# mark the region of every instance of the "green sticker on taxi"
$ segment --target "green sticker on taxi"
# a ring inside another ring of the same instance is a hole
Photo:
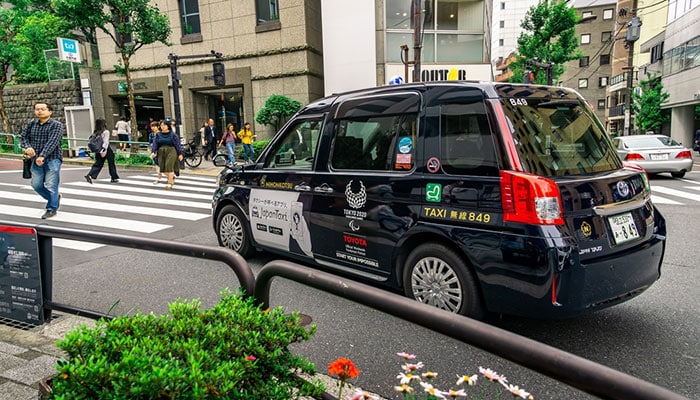
[[[442,198],[442,185],[437,183],[426,183],[426,191],[425,200],[428,202],[441,202]]]

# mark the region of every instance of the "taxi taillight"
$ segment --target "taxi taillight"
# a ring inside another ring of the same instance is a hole
[[[629,153],[625,156],[625,160],[627,161],[636,160],[644,160],[644,158],[641,154],[637,153]]]
[[[502,204],[504,212],[504,221],[544,225],[559,225],[564,224],[562,203],[559,189],[555,182],[550,179],[526,173],[514,171],[501,171],[501,182]]]

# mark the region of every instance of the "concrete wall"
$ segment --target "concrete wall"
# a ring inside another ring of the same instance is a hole
[[[37,102],[46,102],[52,105],[54,109],[52,117],[60,121],[65,124],[65,119],[63,111],[65,106],[69,106],[82,105],[82,100],[79,82],[70,80],[38,84],[14,85],[5,87],[4,92],[3,99],[13,132],[18,135],[28,122],[35,118],[33,110],[33,105]]]

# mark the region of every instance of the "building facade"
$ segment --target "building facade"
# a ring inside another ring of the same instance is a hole
[[[518,47],[517,40],[523,30],[520,25],[529,9],[537,4],[540,0],[521,0],[517,1],[493,0],[492,37],[491,48],[492,46],[492,65],[502,64]]]
[[[156,119],[175,115],[172,90],[170,53],[177,56],[177,71],[179,75],[181,115],[180,129],[188,139],[200,128],[203,121],[213,117],[221,133],[227,123],[233,123],[237,130],[246,122],[251,122],[260,139],[271,136],[271,128],[257,125],[254,121],[255,114],[272,94],[283,94],[304,104],[323,95],[323,72],[320,0],[261,1],[195,0],[181,0],[159,3],[160,10],[169,16],[172,32],[169,46],[158,43],[144,46],[130,59],[139,130],[143,130],[149,117]],[[96,117],[103,111],[109,123],[128,113],[128,105],[123,76],[112,66],[119,63],[120,58],[111,39],[102,32],[98,37],[100,60],[101,99],[103,110],[95,109]],[[212,51],[221,53],[225,71],[225,86],[214,85],[212,65],[216,59],[211,56]],[[94,74],[86,78],[88,87],[96,87]]]
[[[405,82],[414,82],[413,76],[416,45],[420,51],[420,81],[431,81],[446,80],[452,77],[469,80],[491,80],[493,76],[490,65],[491,1],[477,0],[424,0],[419,15],[421,33],[417,35],[413,0],[357,0],[350,3],[340,0],[322,0],[323,25],[323,46],[325,89],[327,94],[349,90],[387,84],[390,79],[400,77]],[[422,39],[417,44],[415,37]]]
[[[642,71],[661,74],[664,90],[669,93],[669,99],[661,108],[671,109],[671,118],[668,131],[671,137],[688,146],[692,143],[695,130],[700,129],[700,117],[696,111],[700,105],[700,1],[696,0],[679,1],[675,0],[668,0],[666,10],[665,29],[641,43],[641,55],[645,62],[642,66]]]

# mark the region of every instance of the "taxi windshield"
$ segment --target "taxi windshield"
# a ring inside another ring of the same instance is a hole
[[[621,162],[608,137],[591,111],[579,101],[574,99],[554,100],[539,98],[506,98],[501,100],[522,165],[527,172],[543,176],[561,176],[593,173],[613,170],[621,168]]]

